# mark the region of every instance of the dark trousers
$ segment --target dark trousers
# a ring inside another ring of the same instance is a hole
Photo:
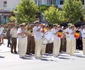
[[[11,37],[7,37],[8,43],[7,41],[7,46],[8,48],[10,44],[11,47],[10,38]]]
[[[76,49],[82,50],[82,38],[80,37],[81,38],[76,39]]]
[[[35,37],[32,36],[28,37],[28,41],[27,48],[27,54],[31,54],[30,53],[34,54],[35,48],[35,43],[34,38]]]
[[[61,43],[60,52],[65,51],[66,51],[66,38],[62,38],[61,41]]]
[[[46,45],[46,53],[52,53],[53,51],[53,43],[50,43]]]
[[[16,48],[17,42],[17,38],[12,38],[12,41],[11,52],[14,52],[12,51],[16,52]]]

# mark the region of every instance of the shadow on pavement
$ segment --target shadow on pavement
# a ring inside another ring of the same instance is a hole
[[[0,56],[0,58],[6,58],[4,56]]]
[[[75,54],[74,56],[81,58],[85,58],[85,55],[83,55]]]
[[[50,61],[57,62],[57,60],[52,59],[40,58],[40,60],[45,61]]]
[[[20,59],[27,60],[33,60],[33,56],[31,55],[25,55],[25,57]]]
[[[23,58],[20,59],[27,60],[34,60],[30,57],[25,57]]]
[[[68,60],[71,58],[69,58],[65,56],[66,57],[62,56],[60,56],[56,58]]]

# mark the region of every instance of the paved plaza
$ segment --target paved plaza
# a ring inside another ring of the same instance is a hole
[[[58,57],[53,57],[51,54],[43,55],[44,56],[40,59],[35,59],[34,55],[27,55],[27,59],[23,59],[19,58],[19,55],[17,54],[11,54],[10,52],[10,48],[9,48],[6,46],[7,42],[7,40],[3,40],[5,41],[5,44],[0,46],[0,70],[85,70],[85,57],[83,54],[82,56],[82,51],[77,50],[73,56],[71,56],[65,53],[61,53]]]

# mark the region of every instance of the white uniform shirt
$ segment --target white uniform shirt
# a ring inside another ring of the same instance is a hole
[[[12,28],[10,33],[13,38],[17,38],[17,29]]]
[[[74,34],[74,30],[70,29],[69,30],[70,35],[69,35],[71,40],[75,40]]]
[[[45,39],[49,40],[52,39],[53,33],[52,31],[46,31],[46,33],[44,35]]]
[[[2,26],[0,29],[0,35],[3,34],[4,28]]]
[[[42,32],[42,28],[39,30],[41,31],[41,35],[44,36],[44,33]]]
[[[19,27],[17,33],[22,33],[22,29],[20,28]],[[18,35],[18,40],[21,40],[22,38],[22,36],[20,35]],[[27,39],[27,35],[25,38]]]
[[[82,38],[85,38],[85,29],[83,29],[82,32]]]
[[[70,29],[68,28],[64,30],[66,37],[70,37],[70,31],[69,33]],[[67,31],[69,34],[66,34]]]
[[[42,35],[41,31],[36,31],[40,28],[36,26],[34,26],[33,31],[34,36],[35,40],[39,40],[42,39]]]
[[[53,40],[56,40],[60,38],[56,37],[58,36],[54,34],[55,33],[59,32],[57,31],[59,30],[54,28],[51,30],[53,33],[53,37],[52,35]]]

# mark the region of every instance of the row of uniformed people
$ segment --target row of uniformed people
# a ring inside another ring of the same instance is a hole
[[[7,34],[8,38],[12,39],[11,40],[11,41],[8,39],[9,41],[8,41],[10,45],[11,49],[11,53],[13,53],[17,54],[17,43],[18,43],[18,53],[20,58],[24,58],[27,50],[27,36],[28,34],[25,28],[25,24],[20,24],[19,29],[18,27],[18,31],[15,25],[12,26],[12,29],[10,26],[7,32]],[[18,42],[17,42],[17,38],[18,38]],[[8,35],[9,35],[10,36],[8,36]]]
[[[53,56],[58,56],[59,54],[61,43],[61,39],[65,34],[66,38],[66,52],[71,55],[73,55],[75,51],[76,47],[76,38],[80,37],[79,36],[78,32],[76,33],[75,34],[76,31],[74,26],[70,26],[70,25],[65,29],[63,30],[62,28],[55,25],[52,27],[48,27],[48,25],[44,31],[43,32],[43,28],[42,25],[38,24],[38,22],[37,22],[34,27],[33,30],[35,42],[35,56],[36,58],[40,58],[41,56],[41,54],[45,54],[46,50],[46,44],[54,42],[53,43]]]
[[[49,43],[53,43],[53,56],[58,56],[59,54],[61,44],[61,40],[63,36],[66,36],[66,52],[71,55],[73,55],[74,51],[75,53],[76,45],[76,38],[79,38],[79,33],[77,32],[78,33],[74,33],[76,32],[75,27],[70,25],[65,29],[62,28],[57,26],[57,25],[52,26],[54,27],[48,26],[44,28],[41,24],[38,24],[38,22],[36,22],[34,27],[33,28],[33,33],[35,44],[35,50],[34,54],[35,52],[35,57],[38,58],[42,57],[41,56],[41,54],[45,54],[46,52],[46,45]],[[18,30],[17,35],[18,33],[18,41],[19,51],[19,55],[20,57],[24,57],[26,53],[27,49],[27,35],[28,35],[26,30],[24,30],[25,28],[24,24],[23,26],[22,24]],[[85,38],[85,27],[81,30],[82,34],[83,48],[83,52],[85,55],[85,44],[84,46]]]
[[[72,26],[68,26],[68,28],[66,28],[64,32],[65,32],[66,38],[66,51],[68,54],[73,55],[74,51],[75,53],[76,45],[76,38],[74,36],[75,30],[74,26],[70,27]]]
[[[72,27],[69,25],[68,28],[65,30],[66,31],[66,42],[67,42],[66,47],[67,48],[66,51],[67,53],[70,53],[71,52],[71,54],[73,54],[75,50],[77,44],[80,45],[81,48],[82,48],[83,51],[83,53],[85,55],[85,26],[83,26],[75,29],[75,27]],[[75,30],[73,32],[74,35],[72,37],[70,36],[71,34],[70,34],[71,31],[70,31],[70,28],[72,28],[72,30]],[[74,50],[71,51],[70,48],[69,48],[69,44],[71,44],[72,46],[71,48],[74,48]],[[77,42],[78,39],[81,39],[81,41]],[[81,44],[78,44],[79,43],[81,42]],[[70,52],[69,52],[70,49]],[[73,43],[71,44],[71,43]],[[71,37],[71,38],[70,37]],[[77,43],[76,42],[77,42]],[[72,44],[73,44],[73,45]],[[74,47],[75,46],[75,47]]]
[[[68,25],[68,27],[65,29],[65,33],[66,33],[66,41],[67,43],[66,43],[66,52],[71,54],[71,55],[73,55],[73,53],[75,52],[76,46],[77,44],[81,46],[81,48],[83,48],[82,50],[83,50],[83,53],[85,55],[85,45],[84,44],[85,44],[84,38],[85,39],[85,26],[79,27],[79,28],[75,28],[74,26]],[[78,39],[81,39],[81,41],[77,42]],[[69,47],[70,44],[72,47]],[[78,44],[79,43],[81,42],[81,44]],[[76,42],[77,42],[77,43]]]

